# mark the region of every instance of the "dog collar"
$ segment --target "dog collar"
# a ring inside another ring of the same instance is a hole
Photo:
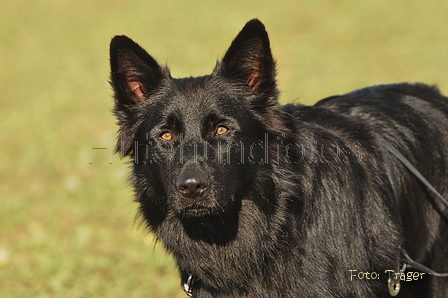
[[[195,288],[195,283],[196,285],[199,280],[197,277],[192,274],[187,274],[189,275],[185,277],[187,278],[182,278],[181,283],[181,287],[186,294],[186,295],[191,296],[192,296]]]

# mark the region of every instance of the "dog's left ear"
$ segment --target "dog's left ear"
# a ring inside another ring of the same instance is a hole
[[[256,93],[261,93],[268,94],[273,92],[276,93],[276,79],[275,81],[276,71],[275,62],[271,53],[268,35],[263,24],[257,19],[253,19],[247,23],[241,31],[233,41],[221,62],[217,66],[214,72],[219,74],[229,79],[236,81],[245,85],[252,91]]]

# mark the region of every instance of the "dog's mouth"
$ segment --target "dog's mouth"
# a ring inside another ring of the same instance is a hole
[[[223,246],[235,239],[238,231],[238,223],[239,211],[242,205],[228,204],[223,208],[219,207],[207,207],[196,205],[192,205],[184,208],[181,215],[178,219],[183,226],[186,233],[191,239],[203,241],[212,244]]]
[[[180,211],[180,215],[183,217],[202,217],[206,216],[215,215],[219,213],[217,208],[205,206],[198,204],[193,204],[184,208]]]
[[[218,201],[216,197],[205,197],[194,200],[189,200],[185,198],[181,197],[182,198],[177,197],[171,206],[172,210],[176,213],[178,217],[183,218],[196,218],[212,216],[221,216],[228,212],[229,208],[233,205],[233,200],[230,198],[222,198]]]

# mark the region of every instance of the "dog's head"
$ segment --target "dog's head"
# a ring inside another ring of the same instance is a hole
[[[250,187],[255,179],[260,183],[272,183],[266,172],[269,165],[267,133],[282,134],[285,130],[277,105],[278,94],[275,78],[275,63],[271,54],[268,36],[262,23],[257,20],[250,20],[236,37],[222,60],[218,62],[212,74],[201,77],[177,79],[172,78],[167,68],[161,66],[142,48],[126,36],[115,36],[110,46],[111,82],[114,92],[115,104],[114,111],[120,126],[116,150],[124,156],[131,156],[134,163],[133,181],[138,201],[144,206],[145,217],[153,227],[162,221],[167,214],[185,218],[200,217],[222,213],[231,208],[237,208],[241,205],[240,198],[255,187]]]

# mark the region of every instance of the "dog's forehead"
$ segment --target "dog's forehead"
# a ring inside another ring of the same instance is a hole
[[[181,101],[196,101],[200,100],[206,88],[205,78],[201,77],[189,77],[191,78],[175,79],[174,81],[176,85],[176,97]]]
[[[201,77],[194,77],[179,79],[175,79],[176,89],[176,93],[172,98],[172,103],[180,109],[182,109],[182,114],[193,114],[197,116],[203,115],[220,106],[227,105],[227,101],[223,99],[226,95],[224,91],[214,84],[210,76],[205,76]]]

